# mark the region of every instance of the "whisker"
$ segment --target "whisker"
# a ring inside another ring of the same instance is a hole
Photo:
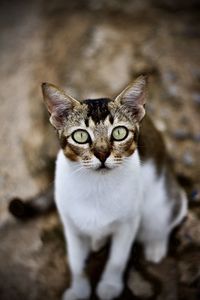
[[[87,162],[82,162],[82,166],[86,169],[90,169],[93,165],[93,163],[91,161],[89,162],[85,163]]]
[[[80,166],[71,173],[74,174],[78,172],[79,172],[84,169],[83,166]]]

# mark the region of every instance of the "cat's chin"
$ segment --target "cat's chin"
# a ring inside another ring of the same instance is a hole
[[[101,166],[99,167],[93,171],[100,173],[101,174],[105,174],[111,171],[113,169],[106,166]]]
[[[99,169],[101,170],[96,170],[96,173],[103,175],[105,175],[111,172],[112,169]]]

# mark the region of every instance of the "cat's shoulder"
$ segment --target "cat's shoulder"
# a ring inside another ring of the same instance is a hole
[[[145,163],[146,162],[150,160],[154,162],[158,171],[162,170],[163,166],[167,164],[168,166],[170,163],[169,156],[168,156],[162,134],[155,126],[153,122],[147,114],[142,121],[141,123],[140,130],[138,138],[138,151],[140,158],[141,161]]]

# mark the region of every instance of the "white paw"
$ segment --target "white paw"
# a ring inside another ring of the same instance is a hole
[[[65,291],[62,297],[62,300],[75,300],[84,299],[82,300],[88,299],[90,298],[91,290],[88,280],[86,278],[82,278],[84,279],[80,280],[74,284],[73,285],[73,286]]]
[[[154,244],[153,242],[145,246],[145,254],[146,260],[154,263],[158,263],[166,256],[167,250],[167,245],[165,241],[161,241],[157,242],[157,240]]]
[[[110,300],[115,298],[119,296],[121,293],[123,289],[123,284],[121,283],[108,283],[104,281],[101,281],[98,286],[97,289],[97,293],[98,297],[102,300]]]

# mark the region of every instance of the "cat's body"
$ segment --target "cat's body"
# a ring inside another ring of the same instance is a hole
[[[150,240],[159,238],[159,231],[162,238],[164,230],[168,234],[172,227],[180,222],[186,212],[186,201],[184,193],[177,194],[175,199],[170,199],[170,193],[166,176],[170,176],[169,165],[165,165],[158,175],[158,170],[159,166],[155,163],[153,155],[148,158],[144,159],[140,153],[141,148],[145,146],[142,140],[140,145],[138,145],[138,149],[133,155],[129,157],[125,165],[110,172],[104,173],[96,173],[88,171],[82,173],[77,171],[79,165],[67,159],[62,150],[58,153],[56,168],[55,193],[55,197],[60,214],[64,223],[66,219],[82,234],[88,236],[91,241],[91,245],[95,244],[95,240],[100,240],[111,235],[118,223],[126,222],[137,214],[141,216],[140,224],[137,237],[141,241],[147,238],[147,229],[153,232],[153,236],[148,235]],[[173,216],[174,208],[180,200],[180,214]],[[154,140],[154,148],[158,146],[159,141]],[[152,127],[149,133],[152,139],[151,130],[156,130],[148,120]],[[181,196],[183,200],[183,206],[181,203]],[[142,125],[140,130],[142,134]],[[146,150],[142,149],[143,153]]]
[[[127,222],[140,212],[141,208],[141,184],[139,180],[141,174],[139,159],[137,154],[131,157],[126,166],[120,170],[116,169],[109,173],[105,174],[94,174],[87,171],[80,174],[76,172],[76,169],[72,163],[66,160],[66,158],[61,150],[58,156],[56,172],[56,200],[63,222],[70,222],[80,234],[86,235],[91,241],[91,245],[95,243],[95,241],[107,237],[112,234],[115,229],[120,223]]]
[[[173,175],[161,136],[147,116],[144,118],[145,113],[144,106],[146,99],[145,89],[146,81],[144,77],[139,77],[134,83],[126,88],[114,101],[106,98],[90,100],[78,101],[61,91],[53,85],[43,83],[43,91],[44,99],[51,117],[50,121],[57,130],[62,148],[57,156],[55,186],[55,198],[59,214],[62,221],[67,242],[68,260],[71,270],[72,279],[71,286],[63,295],[63,300],[89,299],[91,291],[89,281],[84,272],[84,264],[91,249],[95,251],[102,247],[108,238],[111,238],[111,246],[109,258],[101,279],[97,287],[97,294],[101,300],[110,300],[116,298],[123,290],[123,275],[133,242],[137,239],[144,245],[144,252],[147,259],[154,262],[158,262],[166,255],[169,236],[172,229],[181,222],[187,212],[187,203],[185,195],[178,185]]]

